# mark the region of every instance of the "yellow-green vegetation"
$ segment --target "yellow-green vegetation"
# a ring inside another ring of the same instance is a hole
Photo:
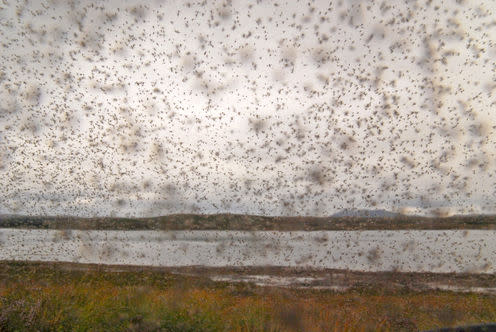
[[[259,287],[249,284],[233,284],[222,282],[212,282],[207,279],[147,270],[116,272],[85,268],[78,269],[52,264],[7,262],[0,264],[0,331],[238,331],[409,331],[496,321],[496,296],[438,291],[416,292],[407,290],[395,291],[380,289],[355,289],[344,292],[336,292],[327,290],[291,289]]]

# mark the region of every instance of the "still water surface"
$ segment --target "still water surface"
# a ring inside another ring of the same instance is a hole
[[[496,273],[496,230],[468,230],[337,231],[295,231],[291,232],[267,231],[112,231],[0,229],[0,260],[56,261],[105,264],[163,266],[175,267],[180,266],[276,266],[342,269],[361,271],[444,272]]]

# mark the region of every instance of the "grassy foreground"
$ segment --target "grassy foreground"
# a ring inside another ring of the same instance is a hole
[[[496,296],[438,291],[432,292],[397,291],[393,292],[381,289],[356,289],[344,292],[336,292],[327,290],[291,289],[260,287],[248,284],[233,284],[222,282],[213,282],[207,279],[147,270],[118,272],[111,272],[98,269],[69,269],[62,264],[23,263],[1,262],[0,267],[0,331],[197,331],[403,331],[419,330],[496,321]]]

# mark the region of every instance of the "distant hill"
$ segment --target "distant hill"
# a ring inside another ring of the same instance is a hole
[[[395,218],[403,215],[402,214],[389,211],[381,209],[374,210],[364,209],[344,209],[332,215],[332,217],[357,217],[380,218]]]

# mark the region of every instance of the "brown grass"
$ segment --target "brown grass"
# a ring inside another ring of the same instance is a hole
[[[355,289],[344,292],[258,287],[248,284],[233,284],[209,281],[205,278],[182,276],[156,271],[113,272],[103,271],[70,271],[49,265],[26,263],[2,263],[0,273],[0,331],[14,330],[25,331],[38,330],[53,331],[57,330],[156,331],[409,331],[496,321],[496,296],[447,292],[386,291],[381,289]]]

